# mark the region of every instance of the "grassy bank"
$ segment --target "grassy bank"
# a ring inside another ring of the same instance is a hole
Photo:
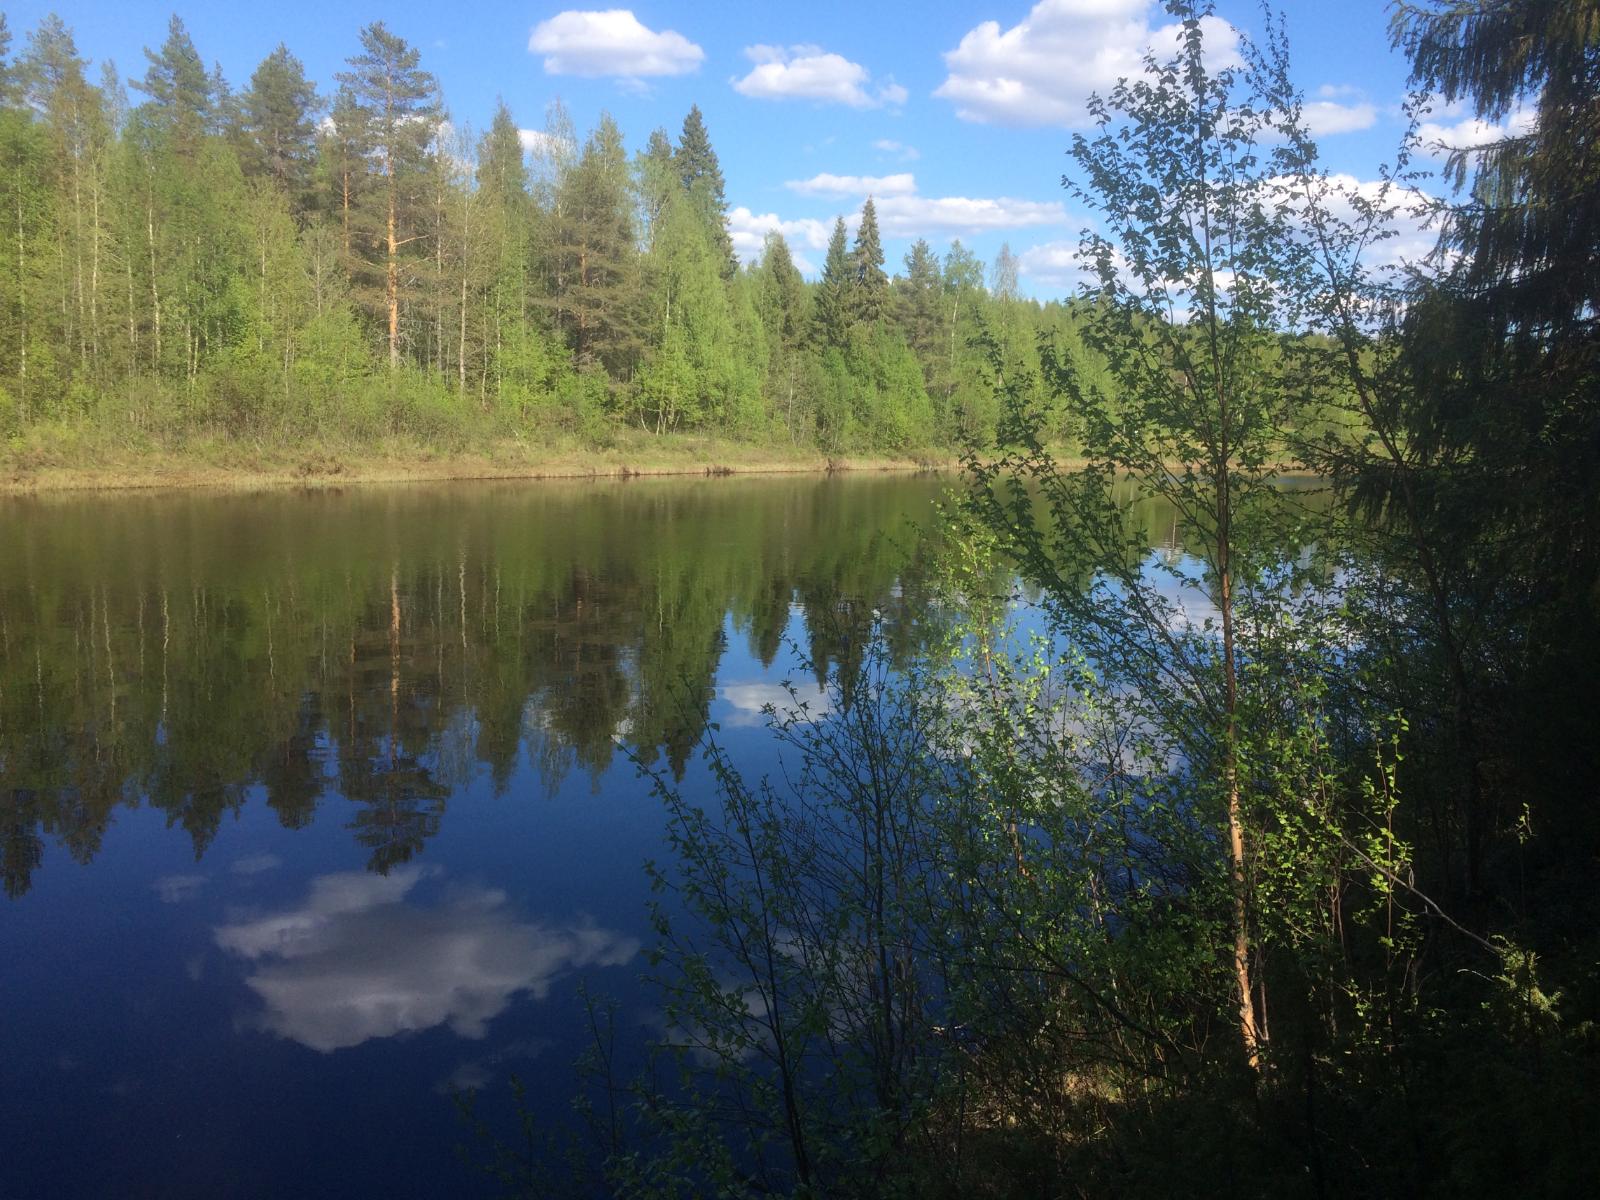
[[[910,470],[953,465],[953,457],[933,452],[895,456],[827,456],[812,448],[765,445],[690,435],[655,436],[623,430],[606,446],[587,445],[576,439],[536,443],[509,438],[443,446],[406,438],[387,438],[357,443],[319,442],[266,444],[219,436],[196,436],[172,443],[130,443],[85,434],[0,443],[0,495],[87,490],[206,487],[242,488],[339,486],[352,483],[439,480],[631,477],[637,475],[710,475],[851,470]]]

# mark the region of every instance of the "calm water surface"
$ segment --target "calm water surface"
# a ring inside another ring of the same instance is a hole
[[[876,608],[908,652],[922,618],[917,569],[936,478],[795,479],[440,486],[244,496],[174,495],[0,502],[0,988],[0,1197],[434,1196],[487,1190],[452,1151],[469,1137],[449,1098],[453,1089],[483,1087],[490,1117],[505,1118],[506,1079],[519,1074],[539,1112],[563,1109],[583,1039],[579,983],[618,999],[620,1025],[640,1038],[659,1024],[639,978],[649,934],[644,860],[661,854],[662,815],[631,754],[709,794],[694,751],[708,721],[751,764],[768,749],[760,710],[797,671],[796,648],[822,669],[855,652]]]

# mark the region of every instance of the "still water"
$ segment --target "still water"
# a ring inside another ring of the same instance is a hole
[[[453,1151],[470,1140],[450,1094],[481,1087],[490,1118],[506,1118],[507,1079],[518,1074],[541,1115],[563,1109],[586,1035],[580,985],[617,1001],[619,1026],[640,1041],[661,1023],[640,980],[649,933],[644,860],[662,855],[663,818],[639,762],[710,798],[695,749],[709,722],[743,762],[763,761],[765,705],[854,653],[878,609],[900,654],[913,650],[923,613],[918,570],[943,479],[798,478],[376,487],[339,492],[0,500],[0,1055],[0,1197],[467,1196],[488,1190]]]

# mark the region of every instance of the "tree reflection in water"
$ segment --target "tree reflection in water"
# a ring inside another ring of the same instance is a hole
[[[918,582],[926,545],[911,522],[933,523],[930,502],[947,483],[937,479],[774,480],[402,487],[326,493],[9,501],[0,533],[0,807],[0,867],[9,896],[25,894],[51,842],[82,864],[93,860],[121,805],[153,805],[205,855],[224,817],[259,797],[286,828],[302,828],[327,807],[368,852],[367,867],[383,874],[413,860],[440,828],[453,792],[482,772],[503,792],[524,755],[547,791],[578,770],[598,781],[623,742],[680,774],[701,734],[730,635],[770,666],[798,615],[819,673],[857,653],[874,608],[889,614],[898,655],[911,653],[929,616]]]

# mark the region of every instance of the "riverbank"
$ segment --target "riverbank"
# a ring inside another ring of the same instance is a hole
[[[895,456],[829,456],[807,448],[758,445],[708,437],[631,435],[602,448],[560,443],[536,445],[511,440],[453,449],[400,440],[380,441],[364,445],[267,446],[229,439],[191,439],[177,446],[117,446],[91,443],[40,450],[0,444],[0,496],[62,492],[200,488],[246,490],[417,481],[614,478],[643,476],[814,473],[837,471],[904,471],[955,467],[954,456],[926,454]]]

